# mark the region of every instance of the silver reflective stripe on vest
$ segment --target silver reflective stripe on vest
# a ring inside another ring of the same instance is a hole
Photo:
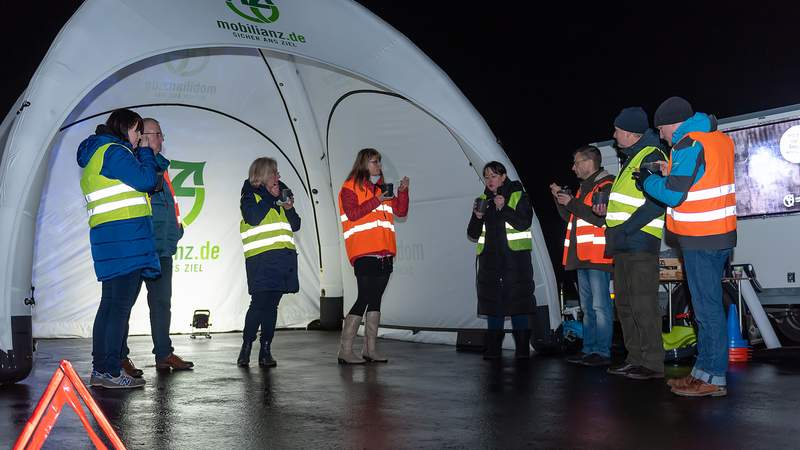
[[[136,198],[125,199],[99,205],[94,208],[87,209],[87,213],[89,217],[115,210],[137,205],[147,205],[147,200],[143,197],[134,197]]]
[[[686,201],[694,201],[703,200],[721,197],[735,192],[735,184],[730,184],[717,187],[695,191],[691,191],[687,193]]]
[[[628,220],[631,216],[631,214],[626,212],[616,212],[612,213],[607,213],[606,218],[608,220],[616,220],[624,222]],[[660,228],[664,226],[664,220],[657,218],[652,220],[646,225],[651,227]]]
[[[377,207],[370,212],[381,211],[388,213],[389,214],[393,214],[393,208],[388,205],[382,204]],[[349,220],[346,214],[342,214],[340,217],[342,223],[343,223]]]
[[[507,241],[511,241],[523,239],[532,239],[532,233],[529,231],[519,231],[517,230],[509,224],[505,223],[506,232],[507,234]]]
[[[391,222],[387,221],[379,220],[375,221],[357,225],[343,233],[343,236],[345,240],[352,236],[352,235],[356,233],[361,232],[379,227],[385,228],[393,231],[395,230],[394,226]]]
[[[123,183],[95,191],[86,195],[85,196],[86,202],[89,203],[116,195],[129,192],[137,192],[136,190],[129,186]]]
[[[727,207],[711,211],[695,213],[690,213],[678,212],[671,208],[668,208],[667,212],[674,220],[682,222],[708,222],[723,219],[727,217],[736,215],[736,205]]]
[[[284,230],[292,232],[291,227],[289,223],[282,222],[274,223],[260,225],[252,228],[240,234],[243,240],[247,238],[261,233],[275,231],[280,230]]]
[[[645,204],[645,199],[641,197],[641,199],[623,194],[618,192],[612,192],[609,197],[609,201],[614,201],[638,208]]]
[[[295,246],[294,240],[292,236],[284,235],[274,236],[276,237],[267,238],[251,242],[243,245],[245,252],[258,248],[262,247],[266,247],[274,244],[280,242],[288,242]]]

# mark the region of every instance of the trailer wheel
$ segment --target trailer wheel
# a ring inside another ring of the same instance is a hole
[[[778,329],[785,337],[795,343],[800,344],[800,307],[793,307],[788,311],[787,311],[785,316],[775,321]]]

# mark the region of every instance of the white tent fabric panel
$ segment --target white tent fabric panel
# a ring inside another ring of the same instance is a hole
[[[394,270],[382,304],[382,320],[384,324],[440,328],[480,327],[484,324],[476,320],[476,297],[474,279],[475,245],[467,239],[466,228],[473,199],[483,191],[483,186],[455,140],[446,128],[406,100],[379,93],[366,92],[349,96],[341,102],[331,117],[329,148],[333,186],[341,186],[359,149],[372,146],[382,152],[384,174],[387,181],[398,185],[402,175],[411,178],[409,217],[396,221],[398,255],[395,260]],[[357,292],[353,273],[342,243],[342,264],[346,310],[354,303]]]
[[[340,167],[351,164],[353,153],[367,136],[347,135],[347,114],[378,121],[376,112],[352,111],[353,105],[377,109],[398,122],[368,129],[385,141],[373,145],[385,151],[388,169],[405,170],[412,179],[412,216],[399,226],[399,239],[412,243],[423,242],[414,234],[422,231],[454,249],[433,254],[425,247],[423,264],[414,264],[413,292],[419,295],[423,286],[441,284],[440,272],[416,271],[428,264],[429,254],[447,258],[438,265],[464,277],[439,288],[438,295],[464,295],[469,286],[473,292],[458,304],[466,309],[453,312],[453,304],[433,306],[436,318],[423,309],[409,324],[400,321],[412,317],[407,311],[386,311],[391,323],[404,326],[479,324],[474,316],[473,271],[466,265],[472,246],[464,237],[465,211],[480,188],[475,167],[493,159],[506,163],[512,178],[519,178],[486,124],[446,75],[406,38],[351,0],[274,1],[280,12],[279,22],[253,25],[232,11],[224,1],[86,0],[57,37],[24,94],[4,123],[13,123],[0,165],[0,254],[0,320],[31,313],[23,302],[35,277],[39,301],[35,312],[37,335],[50,326],[67,335],[86,335],[88,304],[75,305],[75,294],[93,303],[99,297],[87,257],[88,239],[77,224],[86,217],[67,189],[77,189],[74,148],[111,109],[127,106],[161,119],[168,137],[166,155],[181,162],[206,162],[203,188],[207,190],[206,206],[188,230],[184,243],[210,242],[209,234],[225,245],[219,258],[234,258],[234,225],[238,220],[238,191],[252,157],[263,155],[277,156],[284,179],[294,190],[304,222],[301,237],[302,292],[283,303],[279,324],[297,324],[315,316],[319,296],[338,296],[344,292],[342,281],[352,282],[349,265],[342,265],[335,197],[344,174]],[[184,315],[202,296],[215,298],[214,329],[238,328],[245,302],[242,259],[229,262],[215,273],[232,284],[228,286],[189,286],[186,297],[177,297],[173,332],[186,330]],[[405,141],[438,154],[433,159],[461,165],[451,171],[453,192],[443,210],[424,188],[438,185],[424,174],[422,155],[403,152]],[[535,244],[534,257],[539,304],[551,304],[551,327],[559,324],[555,281],[537,221],[533,230]],[[343,148],[327,152],[328,121],[336,101],[353,89],[379,90],[399,95],[372,103],[342,102],[336,134]],[[399,278],[404,269],[401,253],[386,302],[388,308],[403,307],[396,297],[411,281]],[[447,235],[437,235],[426,215],[447,212]],[[132,332],[143,331],[144,303],[141,299],[134,313]],[[11,329],[0,325],[0,349],[11,348]],[[195,199],[179,198],[185,216]],[[65,289],[65,280],[80,276],[81,281]],[[32,275],[34,239],[37,239],[35,271]],[[260,38],[266,33],[280,33],[280,37]],[[203,224],[212,215],[219,224]],[[220,322],[222,310],[232,318]],[[328,158],[334,153],[342,155],[341,161]],[[302,34],[302,41],[287,38]],[[229,167],[219,169],[222,159]]]

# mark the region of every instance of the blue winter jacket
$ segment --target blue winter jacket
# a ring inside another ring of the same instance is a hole
[[[148,216],[117,221],[107,222],[90,229],[90,242],[95,271],[98,281],[104,281],[142,269],[142,276],[148,278],[157,277],[160,273],[160,266],[154,243],[152,218]],[[80,144],[77,153],[77,163],[84,169],[100,146],[110,143],[115,143],[106,150],[103,164],[100,174],[108,178],[117,179],[141,192],[148,192],[155,187],[157,180],[157,167],[152,149],[147,147],[139,148],[135,155],[130,150],[130,144],[112,135],[106,127],[102,125],[96,129],[96,134],[89,137]]]
[[[714,116],[698,112],[678,127],[674,133],[672,139],[671,168],[668,176],[650,176],[645,179],[643,185],[645,192],[672,208],[681,204],[686,198],[691,187],[699,181],[705,172],[705,159],[703,145],[686,135],[691,132],[711,132],[717,130],[717,122]],[[677,244],[682,248],[693,249],[723,249],[735,247],[736,243],[736,232],[715,236],[694,237],[675,235],[667,230],[667,242],[672,245]]]
[[[248,285],[248,292],[252,294],[264,291],[277,291],[285,293],[294,293],[299,291],[297,251],[289,249],[275,249],[258,254],[246,259],[246,269]],[[243,219],[251,226],[259,225],[270,209],[276,209],[279,213],[281,207],[274,203],[280,198],[272,196],[265,187],[253,188],[246,179],[241,191],[240,207]],[[293,232],[299,231],[301,224],[301,219],[297,213],[295,208],[284,210]],[[280,190],[287,188],[285,184],[279,182]],[[255,193],[261,197],[261,202],[256,202]]]
[[[177,221],[175,206],[176,202],[169,187],[163,177],[163,173],[168,170],[170,161],[159,153],[155,155],[159,178],[156,188],[150,192],[152,209],[152,217],[156,250],[159,257],[170,257],[176,253],[177,243],[182,237],[184,232],[183,228]]]

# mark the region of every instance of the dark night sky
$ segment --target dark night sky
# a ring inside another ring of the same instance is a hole
[[[550,200],[547,186],[550,182],[575,183],[571,170],[571,151],[584,143],[611,138],[613,117],[624,106],[641,105],[651,114],[663,99],[677,94],[691,100],[696,110],[712,113],[722,118],[800,102],[800,62],[796,45],[800,2],[705,2],[658,4],[654,2],[595,2],[587,5],[576,2],[550,2],[546,7],[530,2],[403,2],[387,0],[358,1],[408,37],[448,74],[486,120],[515,165],[531,195],[553,255],[558,257],[564,229]],[[78,1],[61,0],[49,2],[16,2],[6,7],[6,21],[0,32],[6,45],[6,60],[0,102],[7,112],[28,82],[56,34],[78,6]]]

